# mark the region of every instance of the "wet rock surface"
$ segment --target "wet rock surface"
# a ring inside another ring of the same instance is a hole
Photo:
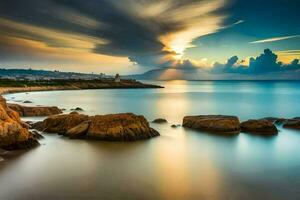
[[[296,129],[300,130],[300,117],[294,117],[296,118],[286,120],[283,124],[284,129],[285,128]]]
[[[160,135],[157,131],[150,127],[148,122],[143,116],[130,113],[124,113],[120,114],[116,114],[102,115],[90,116],[79,114],[68,114],[51,116],[46,119],[39,125],[39,129],[45,132],[62,134],[71,138],[98,139],[101,140],[124,141],[131,141],[151,138]]]
[[[29,125],[25,123],[20,121],[19,114],[15,111],[14,111],[7,106],[6,101],[1,95],[0,98],[0,148],[7,150],[11,150],[22,149],[30,148],[38,145],[39,144],[37,140],[33,134],[28,130],[29,126]]]
[[[243,132],[256,134],[267,135],[273,135],[278,133],[278,131],[276,127],[273,122],[273,121],[275,122],[277,120],[258,119],[252,119],[245,121],[240,124],[241,130]]]
[[[200,115],[198,116],[188,116],[184,117],[182,126],[185,127],[199,130],[204,131],[217,133],[228,134],[238,134],[240,131],[240,123],[238,118],[234,116],[218,115]]]
[[[156,118],[158,119],[155,119],[151,122],[154,123],[165,123],[169,122],[165,119],[161,118]]]
[[[42,116],[47,116],[60,114],[63,112],[58,107],[54,106],[38,106],[34,107],[28,106],[24,106],[17,104],[8,104],[8,107],[17,112],[18,112],[21,117],[25,117]]]

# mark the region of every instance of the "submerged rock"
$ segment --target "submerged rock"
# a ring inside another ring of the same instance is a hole
[[[57,133],[73,138],[99,139],[101,140],[124,141],[131,141],[135,140],[151,138],[160,135],[157,131],[150,127],[148,122],[143,116],[139,115],[135,115],[131,113],[125,113],[121,114],[98,115],[89,117],[90,116],[79,114],[70,114],[51,116],[44,120],[42,124],[42,129],[46,132],[53,133]]]
[[[172,124],[171,126],[172,128],[176,128],[180,126],[180,124]]]
[[[79,107],[74,108],[76,109],[70,109],[73,111],[83,111],[83,109]]]
[[[152,123],[167,123],[167,120],[162,118],[158,118],[154,120],[153,119]]]
[[[58,107],[54,106],[51,107],[43,106],[34,107],[24,106],[16,104],[8,104],[8,107],[18,112],[20,116],[25,117],[41,116],[45,116],[61,114],[62,112]]]
[[[29,125],[21,121],[17,112],[12,110],[7,106],[6,101],[1,95],[0,98],[0,148],[7,150],[23,149],[33,147],[39,144],[33,134],[28,131]]]
[[[283,127],[286,128],[295,129],[299,129],[300,131],[300,118],[298,117],[295,118],[287,120],[283,123]]]
[[[26,100],[24,101],[22,102],[24,103],[34,103],[32,101]]]
[[[267,135],[271,135],[278,134],[278,131],[276,127],[273,123],[272,121],[265,119],[260,119],[256,120],[254,119],[250,119],[240,124],[241,130],[243,132],[256,134]]]
[[[234,116],[216,115],[200,115],[198,116],[188,116],[184,117],[182,126],[185,127],[199,130],[203,131],[219,133],[230,134],[238,134],[240,131],[240,123],[238,118]]]

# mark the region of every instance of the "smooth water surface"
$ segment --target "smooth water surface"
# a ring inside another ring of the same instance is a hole
[[[242,120],[272,116],[277,117],[293,117],[300,116],[300,82],[202,81],[171,81],[155,83],[166,86],[166,89],[93,90],[37,92],[6,95],[6,98],[12,102],[24,100],[34,101],[33,105],[55,105],[65,109],[69,113],[71,108],[82,107],[88,115],[112,113],[131,112],[144,115],[149,121],[161,117],[168,119],[169,123],[160,125],[150,124],[159,131],[162,136],[149,140],[129,143],[96,141],[70,140],[53,134],[45,135],[45,139],[40,141],[42,145],[32,150],[22,153],[1,153],[5,160],[0,161],[0,199],[137,199],[187,200],[200,199],[268,199],[272,200],[291,199],[300,199],[300,131],[279,128],[280,132],[277,136],[265,137],[242,133],[236,136],[228,137],[200,132],[182,128],[170,128],[171,124],[180,124],[184,115],[209,114],[218,114],[237,115]]]

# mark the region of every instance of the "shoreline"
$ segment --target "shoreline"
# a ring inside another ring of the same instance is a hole
[[[10,94],[15,93],[29,92],[48,91],[72,90],[76,90],[97,89],[157,89],[164,88],[164,87],[156,85],[142,83],[142,82],[135,81],[137,82],[99,82],[77,81],[75,82],[70,82],[69,81],[67,85],[55,86],[45,86],[15,87],[0,87],[0,95]]]

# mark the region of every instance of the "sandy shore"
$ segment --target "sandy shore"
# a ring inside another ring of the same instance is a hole
[[[36,86],[32,87],[0,87],[0,95],[5,94],[13,93],[24,92],[41,91],[45,91],[62,90],[80,90],[81,88],[69,86]]]

